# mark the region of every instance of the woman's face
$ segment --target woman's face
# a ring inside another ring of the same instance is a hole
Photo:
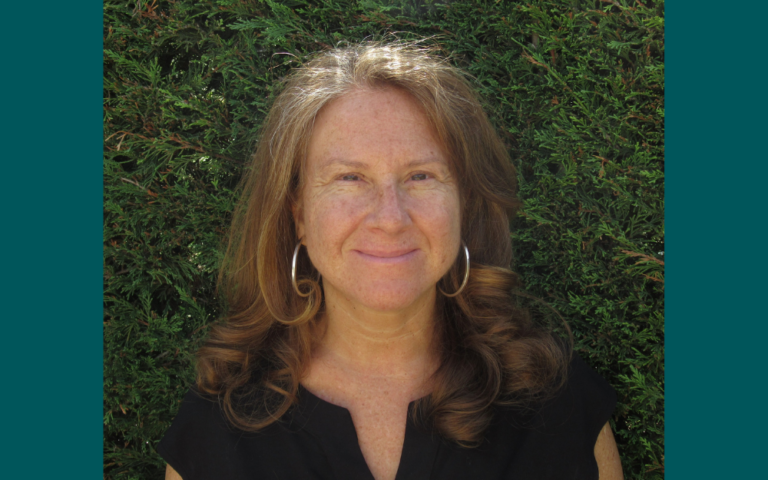
[[[306,177],[295,217],[298,232],[313,264],[322,276],[324,289],[356,305],[379,311],[403,310],[434,294],[436,283],[448,270],[456,258],[460,245],[460,203],[457,183],[451,174],[447,157],[423,110],[409,94],[393,88],[356,90],[327,104],[318,114],[310,141],[305,168]]]

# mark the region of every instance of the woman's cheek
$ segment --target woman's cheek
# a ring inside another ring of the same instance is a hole
[[[432,195],[423,197],[414,200],[413,205],[419,216],[428,227],[430,231],[439,236],[449,236],[460,229],[459,206],[457,196],[449,194],[451,192],[436,192]]]
[[[452,192],[443,192],[442,196],[437,194],[433,202],[425,202],[425,206],[430,207],[422,212],[420,216],[424,220],[423,224],[426,235],[429,240],[436,255],[435,260],[440,268],[447,271],[454,262],[456,255],[458,255],[461,244],[461,225],[458,195],[451,195]]]
[[[364,207],[359,198],[353,195],[341,195],[337,194],[318,197],[313,209],[309,220],[312,224],[312,228],[318,238],[324,239],[324,243],[341,243],[351,232],[363,213]]]

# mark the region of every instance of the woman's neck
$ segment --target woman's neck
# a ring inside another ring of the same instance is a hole
[[[427,377],[434,371],[437,357],[435,349],[434,335],[435,327],[434,323],[436,294],[434,290],[427,292],[410,305],[397,311],[376,311],[354,303],[340,294],[333,287],[325,286],[325,313],[321,323],[323,331],[317,353],[326,362],[333,362],[339,367],[352,370],[359,374],[389,377],[411,376]]]

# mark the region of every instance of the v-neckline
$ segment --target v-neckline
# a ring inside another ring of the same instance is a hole
[[[321,399],[300,384],[299,389],[299,402],[293,413],[294,424],[308,433],[318,442],[337,478],[341,479],[348,478],[375,480],[360,449],[356,430],[349,410]],[[418,400],[409,402],[403,446],[395,480],[412,480],[429,478],[441,443],[439,437],[423,430],[414,424],[411,417],[414,406]]]

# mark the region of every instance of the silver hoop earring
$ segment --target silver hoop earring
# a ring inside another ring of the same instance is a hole
[[[312,293],[311,290],[307,293],[302,293],[299,289],[296,276],[298,251],[299,252],[302,242],[301,238],[295,247],[292,259],[291,278],[292,284],[294,289],[300,297],[307,297]]]
[[[454,297],[458,295],[462,292],[466,285],[468,281],[470,269],[470,257],[468,249],[462,240],[462,245],[464,249],[466,264],[466,269],[464,277],[460,287],[455,293],[451,294],[446,293],[442,289],[438,287],[438,289],[444,296],[449,297]]]

